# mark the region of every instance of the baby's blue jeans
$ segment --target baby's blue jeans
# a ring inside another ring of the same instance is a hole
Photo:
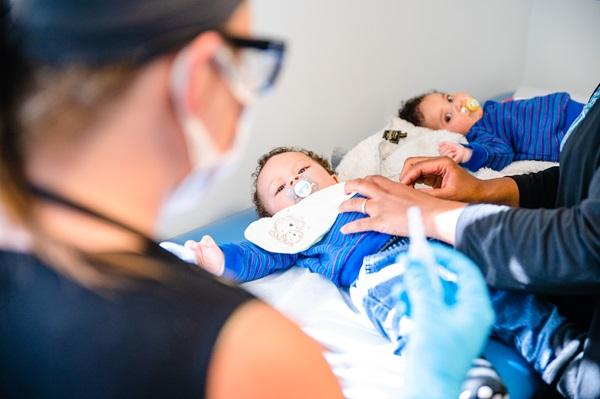
[[[561,367],[582,348],[578,348],[581,336],[567,320],[559,314],[555,306],[538,298],[531,294],[498,290],[490,288],[490,294],[496,315],[493,334],[520,353],[523,357],[542,377],[547,383],[551,383]],[[354,305],[369,318],[378,331],[392,342],[394,352],[399,355],[406,345],[411,328],[410,316],[411,312],[409,300],[404,289],[403,278],[404,264],[396,262],[396,257],[408,251],[408,238],[398,238],[396,242],[384,251],[365,257],[358,278],[349,289],[350,297]],[[455,295],[455,275],[445,269],[439,268],[446,302],[451,304]]]

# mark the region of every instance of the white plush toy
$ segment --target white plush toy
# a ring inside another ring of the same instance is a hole
[[[380,174],[393,180],[397,180],[407,158],[417,156],[439,156],[438,146],[443,141],[467,144],[466,138],[462,134],[441,130],[433,130],[422,127],[417,127],[401,118],[393,117],[385,128],[363,140],[345,154],[335,171],[342,182],[356,178],[374,174]],[[538,161],[517,161],[510,164],[501,171],[496,171],[489,168],[482,168],[473,174],[482,179],[489,179],[503,176],[540,171],[555,165],[557,163]],[[386,130],[402,132],[393,140],[388,140],[383,137]]]

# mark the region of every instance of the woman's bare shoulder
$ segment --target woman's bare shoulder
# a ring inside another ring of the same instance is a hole
[[[207,397],[211,399],[232,398],[246,399],[259,398],[341,398],[342,394],[338,383],[323,356],[323,348],[300,330],[298,326],[264,303],[254,300],[240,307],[230,318],[223,328],[217,341],[208,374]]]

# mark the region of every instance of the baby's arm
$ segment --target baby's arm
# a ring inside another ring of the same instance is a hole
[[[226,244],[218,246],[210,236],[204,236],[198,243],[191,241],[186,242],[186,247],[191,248],[196,253],[196,263],[208,271],[219,276],[224,275],[232,278],[237,281],[241,282],[254,280],[265,276],[279,270],[283,270],[295,265],[299,257],[299,254],[287,254],[273,253],[266,251],[254,244],[248,241],[243,241],[239,243]]]
[[[476,171],[482,167],[489,167],[495,170],[500,170],[513,161],[514,155],[514,151],[511,145],[503,139],[499,137],[492,131],[485,127],[473,127],[467,136],[469,143],[468,147],[472,148],[472,153],[470,159],[463,164],[462,166],[472,171]]]
[[[472,150],[458,143],[448,142],[441,142],[438,147],[440,155],[449,157],[450,158],[457,163],[462,163],[466,162],[470,160],[472,154]]]
[[[219,276],[223,275],[225,268],[225,257],[223,252],[212,238],[206,234],[199,242],[197,242],[190,240],[185,243],[185,247],[186,247],[194,251],[196,263],[203,268],[213,274]]]

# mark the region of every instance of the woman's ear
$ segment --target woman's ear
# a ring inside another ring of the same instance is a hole
[[[216,51],[222,44],[222,38],[215,32],[206,32],[199,35],[177,54],[173,62],[171,77],[171,84],[177,112],[189,115],[197,113],[198,107],[197,100],[202,92],[209,88],[208,86],[211,79],[211,75],[214,73],[211,61]]]

